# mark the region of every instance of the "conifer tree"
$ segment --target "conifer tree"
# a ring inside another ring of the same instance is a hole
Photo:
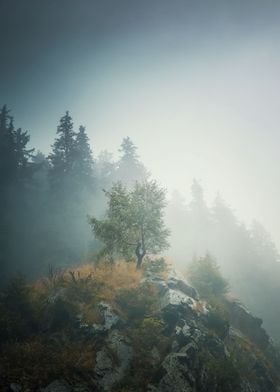
[[[137,181],[145,181],[148,177],[148,173],[146,169],[142,163],[141,163],[137,154],[137,148],[129,137],[124,138],[120,147],[119,152],[122,154],[118,163],[118,168],[116,174],[117,180],[122,182],[129,186],[133,185]]]
[[[84,126],[80,126],[76,137],[75,148],[75,174],[85,185],[90,183],[93,177],[93,160],[92,153],[89,142],[89,139],[86,133],[86,130]]]
[[[57,137],[52,147],[52,153],[48,156],[51,163],[51,181],[53,186],[58,186],[59,183],[64,183],[64,180],[73,174],[75,158],[75,137],[76,135],[73,128],[73,124],[72,119],[68,111],[66,111],[65,115],[61,117],[60,122],[57,128]]]

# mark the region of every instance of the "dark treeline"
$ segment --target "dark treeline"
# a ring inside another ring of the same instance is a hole
[[[237,219],[234,212],[218,194],[210,208],[205,201],[203,190],[198,182],[194,180],[191,191],[191,200],[188,205],[178,192],[174,194],[169,204],[167,218],[167,224],[171,231],[171,256],[184,267],[188,262],[196,258],[203,257],[207,254],[218,262],[222,270],[223,275],[229,280],[232,294],[237,297],[255,314],[263,318],[267,329],[273,336],[280,340],[279,326],[280,322],[279,294],[280,290],[280,258],[277,250],[268,233],[259,222],[254,221],[249,228]]]
[[[138,158],[135,145],[128,137],[123,140],[119,150],[120,160],[114,161],[111,153],[104,151],[96,158],[92,153],[85,127],[75,128],[69,111],[60,119],[56,132],[56,136],[48,156],[30,147],[30,137],[28,132],[14,126],[14,119],[5,105],[0,112],[0,240],[1,284],[5,283],[11,276],[18,272],[34,277],[46,272],[49,265],[66,266],[79,262],[98,250],[98,244],[94,242],[88,222],[87,216],[91,214],[101,215],[105,208],[105,199],[103,189],[108,189],[114,181],[121,181],[128,185],[137,180],[141,181],[149,175]]]

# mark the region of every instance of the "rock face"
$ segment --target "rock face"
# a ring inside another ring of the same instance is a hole
[[[249,336],[252,341],[262,349],[266,349],[269,344],[269,337],[265,330],[261,327],[262,323],[261,319],[253,316],[245,307],[235,302],[229,302],[230,312],[230,321],[231,325],[242,332],[246,335]]]
[[[278,392],[279,382],[278,376],[265,364],[264,355],[270,345],[268,335],[261,327],[262,321],[254,317],[242,306],[237,303],[228,302],[230,321],[224,320],[208,306],[200,301],[197,292],[181,277],[172,272],[172,276],[168,277],[165,289],[160,298],[160,308],[166,324],[166,330],[173,341],[170,352],[163,358],[159,372],[159,379],[155,382],[149,384],[147,391],[156,392],[210,392],[224,391],[229,392]],[[150,275],[149,279],[163,287],[163,283],[157,278],[152,279]],[[259,349],[263,350],[261,355]]]
[[[66,381],[62,380],[55,380],[45,388],[40,391],[45,392],[71,392],[72,388],[70,386]]]
[[[130,363],[132,355],[132,350],[123,337],[117,331],[113,331],[109,336],[106,341],[106,345],[97,353],[96,358],[96,365],[94,369],[95,376],[97,381],[97,385],[104,391],[110,391],[114,385],[118,382],[122,380],[125,375]]]

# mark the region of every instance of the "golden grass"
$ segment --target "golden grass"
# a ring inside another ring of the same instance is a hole
[[[137,270],[135,263],[122,261],[119,261],[114,264],[105,263],[101,263],[97,266],[90,264],[85,264],[79,267],[69,269],[62,272],[52,279],[45,278],[40,280],[34,284],[33,289],[34,294],[37,298],[47,294],[51,287],[68,287],[72,284],[80,284],[88,287],[88,289],[92,288],[98,296],[99,300],[105,299],[108,303],[113,301],[118,291],[124,288],[129,289],[138,287],[143,276],[143,272],[141,270]]]
[[[80,272],[80,276],[85,276],[92,273],[92,277],[96,282],[100,283],[100,287],[99,296],[107,301],[111,302],[115,298],[117,291],[125,288],[129,289],[138,287],[142,278],[143,278],[143,274],[141,270],[137,270],[134,263],[129,263],[121,261],[113,265],[103,264],[100,265],[95,268],[90,265],[86,265],[76,270]]]

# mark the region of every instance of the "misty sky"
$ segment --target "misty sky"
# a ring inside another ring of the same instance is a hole
[[[15,116],[16,124],[30,131],[33,145],[46,153],[53,141],[58,121],[65,110],[70,110],[76,125],[84,124],[90,136],[95,156],[104,148],[116,153],[123,137],[129,135],[138,147],[141,158],[156,178],[170,189],[176,188],[187,195],[193,176],[198,179],[207,191],[207,199],[211,200],[218,189],[240,218],[248,222],[253,218],[260,220],[271,233],[280,248],[280,77],[280,2],[265,0],[203,0],[55,0],[0,0],[0,36],[1,44],[0,73],[0,105],[7,103]]]

